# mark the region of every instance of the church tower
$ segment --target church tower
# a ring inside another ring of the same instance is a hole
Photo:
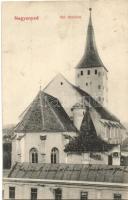
[[[102,62],[99,56],[96,45],[94,33],[93,24],[92,26],[91,8],[89,8],[90,14],[88,27],[87,31],[86,46],[84,54],[82,58],[78,64],[76,68],[76,73],[75,77],[76,81],[76,85],[83,90],[89,94],[101,104],[106,107],[107,105],[108,100],[107,97],[108,90],[107,85],[107,73],[108,71]]]

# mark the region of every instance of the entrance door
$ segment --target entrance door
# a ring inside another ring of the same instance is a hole
[[[112,155],[109,155],[108,158],[108,165],[112,165]]]

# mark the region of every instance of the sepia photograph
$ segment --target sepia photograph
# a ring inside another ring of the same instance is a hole
[[[2,200],[128,200],[128,86],[128,0],[94,0],[72,1],[56,1],[2,1],[2,15],[1,28],[2,36],[1,40],[2,46],[2,143],[3,155]]]

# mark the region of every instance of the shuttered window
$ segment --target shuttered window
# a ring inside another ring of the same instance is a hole
[[[31,200],[37,200],[37,188],[31,188]]]
[[[15,187],[9,187],[9,198],[10,200],[14,200],[15,198]]]

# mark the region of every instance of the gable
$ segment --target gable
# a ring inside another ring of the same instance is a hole
[[[59,99],[60,102],[66,111],[69,116],[72,116],[72,114],[71,110],[72,106],[81,100],[81,96],[72,86],[61,74],[58,74],[44,89],[43,91]]]

